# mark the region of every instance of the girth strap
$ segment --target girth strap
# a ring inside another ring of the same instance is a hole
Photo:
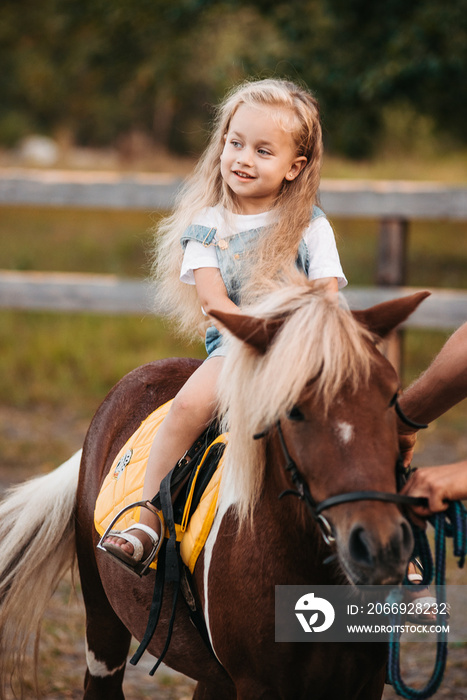
[[[218,434],[216,425],[212,423],[187,453],[189,460],[182,459],[161,482],[160,491],[151,501],[152,505],[161,510],[170,537],[164,539],[159,551],[153,595],[146,630],[140,645],[130,661],[131,665],[136,665],[148,646],[156,630],[162,608],[165,585],[172,584],[172,606],[165,645],[155,665],[150,671],[150,675],[154,674],[168,651],[174,626],[178,597],[181,586],[182,566],[176,532],[173,499],[173,490],[181,485],[191,469],[192,474],[190,478],[194,479],[196,460],[204,454],[214,435]],[[193,606],[188,605],[190,617],[211,654],[217,660],[212,647],[202,611],[197,604]],[[225,447],[225,443],[217,443],[211,447],[209,455],[213,459],[207,460],[198,481],[207,483],[214,472],[219,459]],[[199,493],[197,499],[193,499],[191,511],[195,509],[200,497]],[[188,573],[185,569],[187,584],[191,589],[191,578],[188,582]],[[188,487],[192,481],[188,480]]]
[[[163,602],[164,587],[166,583],[172,583],[172,607],[166,641],[163,649],[155,665],[150,672],[150,676],[156,672],[166,654],[170,644],[175,618],[176,607],[180,588],[180,567],[177,549],[176,533],[170,485],[171,473],[161,482],[160,491],[160,502],[165,524],[169,532],[169,537],[162,546],[159,554],[154,591],[146,630],[140,645],[130,661],[131,665],[136,665],[152,639],[158,623]]]

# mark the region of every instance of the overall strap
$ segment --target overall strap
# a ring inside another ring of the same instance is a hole
[[[327,218],[325,212],[319,207],[315,205],[313,205],[312,214],[311,219],[312,221],[320,217],[322,217]]]
[[[200,225],[190,225],[184,232],[179,242],[185,247],[189,240],[197,241],[201,243],[206,247],[210,245],[215,238],[217,232],[217,228]]]

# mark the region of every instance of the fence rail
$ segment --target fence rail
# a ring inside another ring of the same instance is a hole
[[[0,307],[27,310],[43,310],[67,312],[90,312],[114,314],[134,314],[143,315],[151,313],[164,315],[164,309],[157,304],[157,288],[152,286],[146,281],[134,279],[121,279],[111,275],[100,275],[86,274],[0,271]],[[451,329],[456,328],[467,319],[467,292],[460,291],[436,289],[408,320],[407,326],[418,328],[430,328]],[[343,292],[351,308],[360,309],[417,291],[413,288],[404,287],[370,288],[351,287]]]
[[[169,175],[145,173],[126,173],[69,171],[10,168],[0,170],[0,204],[37,206],[151,210],[171,208],[181,183],[180,179]],[[368,218],[440,219],[467,220],[467,188],[430,182],[347,180],[323,179],[320,188],[321,203],[326,212],[333,216]]]
[[[414,290],[405,286],[406,255],[409,237],[409,221],[419,219],[467,221],[467,188],[428,182],[345,180],[322,179],[320,192],[322,206],[330,216],[356,218],[374,218],[379,220],[378,258],[375,263],[376,287],[346,289],[345,294],[352,308],[364,308]],[[172,176],[146,173],[125,174],[110,172],[52,171],[11,168],[0,170],[0,205],[7,205],[148,210],[171,209],[182,181]],[[144,281],[119,279],[113,276],[57,273],[0,271],[0,307],[6,308],[141,314],[164,311],[153,306],[154,293]],[[410,318],[407,325],[428,328],[456,328],[467,320],[467,291],[436,289]]]

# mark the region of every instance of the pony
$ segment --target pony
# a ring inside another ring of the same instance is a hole
[[[164,661],[172,668],[196,680],[195,700],[295,700],[299,698],[369,700],[382,697],[387,649],[384,644],[283,644],[274,642],[274,592],[276,584],[396,584],[402,581],[413,546],[411,530],[396,501],[369,500],[375,488],[397,501],[395,467],[399,452],[394,404],[399,387],[398,375],[379,349],[379,341],[409,316],[428,293],[419,293],[354,313],[305,282],[278,289],[246,314],[214,314],[229,334],[229,349],[219,387],[219,410],[229,431],[216,518],[193,574],[193,593],[203,613],[212,650],[189,619],[187,601],[179,596],[171,643]],[[0,639],[2,689],[10,673],[22,680],[31,639],[37,639],[44,610],[59,579],[77,561],[86,613],[87,668],[84,681],[84,700],[123,700],[122,682],[131,638],[143,639],[154,586],[154,570],[140,580],[95,548],[99,538],[93,523],[94,506],[102,483],[122,445],[151,412],[174,395],[200,362],[192,359],[166,359],[130,371],[107,395],[90,424],[82,450],[56,470],[13,488],[0,506]],[[160,656],[169,625],[171,601],[165,596],[157,630],[147,650],[156,657]],[[304,493],[321,505],[319,515],[311,516]],[[278,498],[285,490],[301,497]],[[323,564],[334,553],[334,562]]]

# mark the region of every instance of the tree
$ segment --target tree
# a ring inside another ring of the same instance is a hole
[[[368,156],[381,133],[384,110],[388,105],[409,104],[419,112],[433,118],[438,128],[467,143],[467,121],[464,116],[467,102],[467,0],[446,3],[439,0],[387,0],[383,3],[376,3],[371,0],[298,0],[294,3],[276,2],[271,13],[287,38],[291,49],[290,60],[297,72],[316,92],[322,104],[329,141],[334,150],[356,157]],[[267,3],[259,0],[255,4],[270,15]]]
[[[444,3],[439,0],[388,0],[380,4],[370,0],[244,0],[42,0],[3,0],[0,21],[0,142],[10,145],[31,130],[52,134],[65,129],[81,144],[102,145],[114,143],[126,133],[139,130],[178,151],[198,153],[203,147],[210,104],[218,102],[228,88],[248,76],[263,77],[272,75],[305,81],[321,101],[328,148],[358,158],[370,155],[381,135],[388,107],[406,105],[433,120],[439,130],[467,143],[467,121],[464,116],[467,99],[467,0]]]

